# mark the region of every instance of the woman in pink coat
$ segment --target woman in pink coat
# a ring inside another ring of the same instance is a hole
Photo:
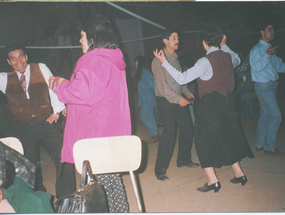
[[[50,86],[56,93],[60,101],[67,104],[67,117],[64,135],[64,141],[62,150],[61,161],[68,163],[74,163],[73,152],[72,153],[74,143],[80,139],[112,136],[131,135],[131,123],[125,69],[125,64],[121,50],[117,48],[118,46],[116,35],[109,21],[105,18],[101,16],[97,16],[83,24],[80,41],[84,55],[78,61],[74,73],[69,81],[59,77],[52,77],[50,80]],[[124,188],[119,174],[108,174],[96,176],[98,182],[104,186],[108,201],[109,207],[109,212],[127,212],[129,211]]]

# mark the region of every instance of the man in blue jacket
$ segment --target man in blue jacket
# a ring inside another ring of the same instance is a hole
[[[275,31],[274,30],[274,26],[270,23],[264,23],[261,29],[261,38],[257,44],[253,47],[250,53],[250,59],[252,79],[254,83],[254,89],[257,97],[259,101],[260,109],[260,116],[257,128],[256,137],[256,151],[262,151],[263,149],[265,154],[276,155],[285,155],[285,154],[280,151],[276,148],[276,144],[279,127],[281,120],[281,114],[276,98],[277,81],[279,77],[277,73],[285,73],[285,63],[275,54],[278,46],[273,47],[269,42],[273,40]]]

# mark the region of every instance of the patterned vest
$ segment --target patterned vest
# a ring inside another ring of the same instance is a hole
[[[27,99],[26,94],[23,89],[21,85],[18,77],[15,71],[8,73],[8,81],[7,85],[6,94],[9,100],[10,104],[11,114],[12,120],[23,121],[29,121],[32,116],[35,116],[39,120],[46,118],[51,115],[52,111],[50,102],[49,97],[49,93],[47,84],[43,76],[38,64],[30,64],[30,81],[28,91],[30,98],[31,99]]]
[[[209,61],[212,67],[213,71],[213,75],[211,79],[206,81],[203,80],[199,78],[198,77],[197,81],[199,88],[199,96],[201,97],[206,94],[211,92],[216,91],[223,95],[227,97],[227,93],[229,92],[233,92],[234,86],[235,85],[234,78],[234,71],[230,54],[224,52],[220,50],[209,53],[206,57]]]

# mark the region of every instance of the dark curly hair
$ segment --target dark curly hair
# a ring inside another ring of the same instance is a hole
[[[213,46],[218,47],[220,44],[223,38],[223,31],[219,26],[215,25],[211,24],[213,25],[206,26],[200,33],[200,38],[199,38],[202,43],[203,39],[208,46]]]

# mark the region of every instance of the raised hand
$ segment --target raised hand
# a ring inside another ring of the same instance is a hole
[[[223,38],[220,44],[220,48],[221,47],[226,44],[226,35],[223,35]]]
[[[267,50],[267,52],[266,52],[268,55],[272,55],[276,53],[276,48],[277,50],[278,46],[272,47],[271,45]]]
[[[163,63],[165,60],[166,62],[166,60],[163,50],[160,50],[159,53],[157,48],[154,52],[153,50],[153,53],[155,56],[156,57]]]

